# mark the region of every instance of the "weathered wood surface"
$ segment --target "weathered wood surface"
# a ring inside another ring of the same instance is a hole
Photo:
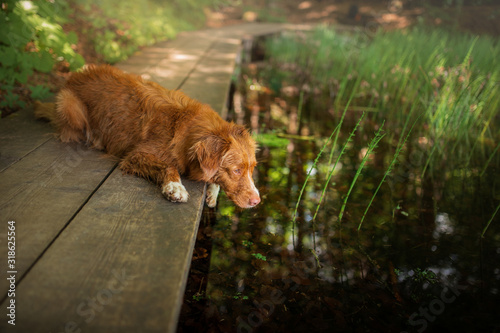
[[[77,144],[62,144],[54,139],[50,139],[12,166],[0,173],[0,208],[1,234],[0,248],[7,249],[7,222],[11,220],[16,221],[16,268],[19,280],[82,206],[111,170],[115,163],[102,157],[101,153],[86,148]],[[2,273],[7,271],[6,249],[1,253],[2,257],[0,264]],[[8,288],[8,283],[7,279],[0,279],[0,291],[3,298]],[[20,127],[19,132],[26,132]]]
[[[190,261],[191,251],[186,251],[186,245],[193,242],[193,220],[200,217],[203,198],[203,184],[194,182],[184,182],[191,196],[191,204],[177,204],[166,201],[158,188],[137,177],[125,177],[116,169],[109,178],[92,197],[20,284],[17,294],[19,317],[17,327],[22,332],[37,332],[41,327],[46,332],[63,332],[68,325],[77,327],[86,332],[164,332],[174,330],[178,314],[174,309],[184,283],[180,277],[184,275],[186,261]]]
[[[188,34],[183,34],[173,41],[162,42],[141,51],[125,61],[117,65],[118,68],[131,73],[139,74],[144,78],[158,83],[168,89],[179,89],[194,69],[196,65],[213,43],[213,39],[205,38],[202,32],[193,32]]]
[[[21,159],[51,138],[50,134],[51,130],[42,123],[33,121],[33,109],[29,108],[16,113],[0,121],[0,173],[4,170]],[[24,129],[21,131],[18,129]]]
[[[48,124],[36,122],[28,112],[17,124],[0,121],[0,130],[7,128],[0,136],[0,227],[0,248],[6,248],[7,221],[16,220],[16,264],[18,285],[16,291],[17,316],[15,332],[175,332],[204,198],[205,184],[182,180],[191,196],[188,204],[170,203],[163,198],[159,188],[143,179],[121,174],[113,161],[104,158],[102,153],[88,150],[79,145],[65,145],[46,135],[52,131]],[[217,111],[223,111],[236,56],[244,34],[266,34],[282,30],[283,25],[269,25],[249,25],[181,34],[176,40],[159,44],[146,49],[118,66],[127,71],[140,74],[170,89],[179,88],[192,97],[209,104]],[[6,296],[7,285],[3,278],[0,286],[3,299],[2,308],[6,308],[9,300]],[[1,270],[6,273],[7,250],[0,252]],[[0,331],[14,331],[4,318],[0,323]]]

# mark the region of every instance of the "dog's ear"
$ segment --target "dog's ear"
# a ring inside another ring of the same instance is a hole
[[[193,148],[199,163],[202,169],[207,180],[213,178],[217,172],[222,162],[223,157],[229,148],[230,143],[222,137],[214,135],[210,135],[196,143]]]

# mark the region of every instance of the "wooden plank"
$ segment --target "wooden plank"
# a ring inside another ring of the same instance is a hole
[[[1,172],[15,163],[31,152],[39,146],[51,138],[51,128],[42,122],[34,122],[33,108],[28,108],[17,112],[5,118],[0,120],[0,172]]]
[[[162,42],[142,50],[123,62],[117,65],[117,67],[131,73],[139,74],[144,78],[155,82],[163,86],[168,89],[177,89],[196,65],[213,43],[214,38],[202,32],[181,33],[175,40]]]
[[[190,202],[186,204],[170,203],[163,198],[158,187],[143,179],[123,175],[115,169],[110,176],[100,175],[105,182],[97,185],[88,183],[88,189],[82,190],[79,184],[87,178],[69,171],[70,178],[78,178],[74,186],[63,184],[48,186],[37,178],[45,179],[50,172],[44,160],[37,171],[32,173],[26,183],[6,194],[16,199],[16,212],[21,213],[23,202],[34,201],[27,209],[34,222],[33,212],[38,209],[53,210],[49,217],[66,210],[74,213],[68,218],[58,218],[72,223],[54,227],[58,234],[40,237],[46,239],[57,237],[29,271],[16,290],[17,317],[16,330],[20,332],[68,332],[153,332],[175,332],[204,198],[205,184],[182,180],[190,194]],[[180,85],[187,94],[209,104],[218,112],[223,109],[240,37],[235,30],[227,29],[223,31],[205,31],[183,35],[175,48],[169,43],[144,51],[120,66],[124,70],[141,74],[171,89]],[[29,172],[30,165],[47,153],[44,145],[1,174]],[[61,197],[78,194],[94,188],[84,200],[84,205],[75,209],[74,200],[63,209],[53,206],[55,202],[64,202]],[[19,225],[24,227],[36,237],[37,226],[29,221]],[[36,243],[25,235],[19,238],[19,248]],[[8,188],[15,188],[20,176],[12,177],[12,183],[7,183],[8,174],[5,179]],[[96,168],[96,160],[89,157],[88,169]],[[0,321],[0,331],[4,331],[10,326],[4,321]],[[40,196],[47,196],[46,204],[40,208]],[[165,56],[173,49],[178,51],[176,56]],[[69,152],[54,157],[60,162]],[[49,141],[46,145],[53,144],[61,149],[59,143]],[[8,299],[1,306],[6,308]],[[3,219],[11,219],[9,213]],[[90,174],[100,174],[95,170]],[[15,218],[25,218],[17,214]],[[3,208],[12,203],[6,202]]]
[[[0,174],[0,215],[2,221],[15,220],[21,228],[16,239],[23,245],[20,249],[17,258],[19,279],[40,255],[81,206],[114,165],[116,163],[102,160],[102,153],[85,149],[80,145],[67,145],[51,140],[53,130],[49,124],[35,120],[32,109],[27,108],[0,121],[0,166],[5,169],[30,153],[34,154],[18,167]],[[172,79],[171,84],[177,86],[197,62],[212,42],[205,39],[194,48],[190,48],[185,44],[193,40],[185,37],[181,43],[164,43],[130,59],[130,63],[138,62],[146,72],[152,62],[165,60],[165,53],[186,47],[190,57],[182,56],[183,65],[173,69],[178,74],[171,78],[164,78],[165,82]],[[0,246],[6,245],[7,226],[4,222],[0,228]],[[5,278],[0,284],[0,293],[4,295],[9,286]],[[6,253],[2,253],[0,266],[5,272],[6,264]],[[87,163],[79,163],[80,155],[89,153],[91,159],[82,161]],[[63,187],[71,188],[75,192],[67,196]],[[63,196],[63,202],[57,197]],[[57,187],[54,192],[52,185]],[[175,51],[179,55],[182,51]]]
[[[0,248],[7,249],[7,222],[12,220],[16,222],[16,265],[18,281],[51,242],[114,166],[115,162],[103,158],[100,153],[75,144],[62,144],[54,139],[50,139],[24,158],[0,174]],[[0,251],[0,271],[7,272],[7,251]],[[0,278],[0,293],[3,297],[8,289],[8,281]]]
[[[240,40],[230,39],[221,39],[216,41],[207,53],[203,60],[199,62],[186,81],[181,87],[181,90],[191,97],[208,104],[217,112],[222,113],[226,102],[230,83],[234,70],[235,60],[241,45]]]
[[[192,254],[186,245],[195,242],[197,226],[203,203],[203,183],[184,181],[190,196],[190,204],[171,203],[164,199],[159,188],[153,186],[146,180],[131,176],[124,176],[117,169],[111,175],[23,280],[16,293],[18,317],[15,328],[20,332],[35,332],[43,327],[44,332],[64,332],[68,324],[85,332],[175,332],[180,302],[184,292],[184,285]],[[0,331],[8,327],[5,320],[0,322]]]
[[[49,331],[64,331],[66,323],[93,332],[119,332],[130,331],[153,332],[175,332],[201,212],[204,202],[205,184],[182,179],[190,195],[189,204],[174,204],[164,199],[159,188],[144,179],[122,175],[119,170],[115,170],[39,260],[19,286],[16,296],[19,318],[17,329],[24,331],[32,331],[42,326]],[[112,296],[112,301],[103,301],[102,311],[95,310],[95,317],[89,314],[88,298],[105,298],[109,290],[108,285],[116,283],[116,275],[130,277],[131,283]],[[190,73],[205,67],[198,67],[200,59],[187,57],[184,62],[188,67],[179,65],[178,70],[184,71],[191,66]],[[205,37],[202,41],[190,40],[193,44],[210,46],[213,42]],[[164,78],[163,84],[179,82],[178,76]],[[220,85],[214,85],[207,90],[217,95]],[[202,60],[206,55],[208,50],[198,51]]]

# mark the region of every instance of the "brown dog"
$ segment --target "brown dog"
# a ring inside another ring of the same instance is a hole
[[[83,141],[121,159],[119,166],[126,173],[134,174],[151,180],[161,185],[163,193],[168,200],[175,202],[187,202],[188,194],[181,182],[180,174],[185,174],[191,179],[209,183],[206,202],[211,207],[215,207],[220,185],[232,201],[242,208],[255,207],[260,201],[259,193],[252,179],[252,173],[256,164],[255,153],[256,144],[244,127],[222,120],[220,116],[208,106],[190,98],[181,92],[168,90],[153,82],[147,81],[138,76],[127,74],[111,66],[89,66],[81,72],[72,74],[57,97],[56,110],[38,108],[35,114],[38,118],[49,119],[57,128],[62,142]]]

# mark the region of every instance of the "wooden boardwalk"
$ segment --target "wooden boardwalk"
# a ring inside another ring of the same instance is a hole
[[[78,144],[64,144],[53,138],[51,127],[46,123],[34,120],[32,109],[25,109],[0,121],[0,257],[2,310],[0,332],[175,332],[205,194],[205,184],[182,179],[190,195],[190,201],[184,205],[165,201],[158,187],[143,179],[121,174],[115,162],[103,157],[103,153]],[[248,24],[220,29],[183,33],[174,40],[160,43],[144,50],[117,66],[126,71],[139,74],[170,89],[180,89],[192,97],[209,104],[217,111],[223,112],[235,62],[244,36],[268,34],[283,30],[287,26],[276,24]],[[8,233],[15,225],[15,264],[8,266]],[[15,327],[8,323],[8,310],[15,299]]]

